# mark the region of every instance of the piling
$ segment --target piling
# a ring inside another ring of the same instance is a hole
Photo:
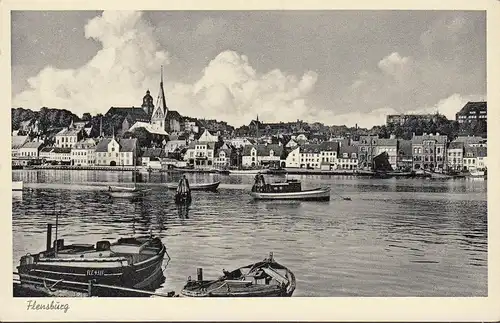
[[[198,268],[197,271],[197,277],[198,281],[201,281],[199,282],[203,281],[203,270],[202,268]]]
[[[52,224],[48,223],[47,226],[46,244],[46,249],[48,252],[51,248],[52,244],[51,239],[52,241]]]

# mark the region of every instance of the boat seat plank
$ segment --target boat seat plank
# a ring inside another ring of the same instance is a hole
[[[267,268],[263,267],[262,270],[267,274],[276,280],[282,282],[288,282],[288,279],[279,273],[270,268]]]

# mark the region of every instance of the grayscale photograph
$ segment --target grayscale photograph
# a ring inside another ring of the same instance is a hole
[[[486,11],[432,10],[259,10],[51,11],[15,10],[10,13],[11,61],[11,108],[12,246],[13,297],[438,297],[488,297],[488,291]]]

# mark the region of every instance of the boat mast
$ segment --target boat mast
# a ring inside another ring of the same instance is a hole
[[[56,217],[55,234],[55,242],[54,251],[55,257],[57,257],[58,247],[58,216],[60,214],[56,212]]]

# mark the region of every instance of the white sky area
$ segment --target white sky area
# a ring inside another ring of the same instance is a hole
[[[12,12],[12,106],[38,110],[43,106],[67,109],[80,116],[85,112],[104,113],[112,106],[139,106],[147,88],[156,99],[159,90],[160,66],[164,65],[164,80],[168,107],[184,115],[201,118],[215,118],[236,126],[247,124],[258,115],[262,122],[294,121],[298,119],[327,124],[368,127],[384,124],[386,114],[405,113],[438,112],[452,119],[467,101],[486,100],[486,39],[485,12],[443,11],[396,11],[226,12],[222,11],[178,12],[145,12],[113,11],[105,12]]]

